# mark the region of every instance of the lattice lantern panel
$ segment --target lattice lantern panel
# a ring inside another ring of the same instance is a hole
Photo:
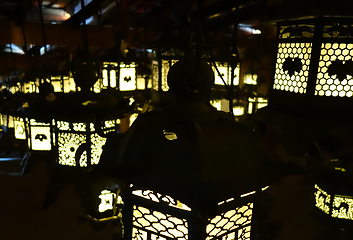
[[[338,113],[344,113],[346,108],[350,104],[349,100],[353,95],[353,62],[352,58],[353,54],[353,34],[351,30],[353,27],[352,19],[334,17],[328,18],[325,17],[283,22],[278,23],[278,46],[272,94],[275,98],[271,100],[276,104],[282,105],[287,103],[295,107],[301,107],[308,108],[311,106],[317,110],[328,111],[328,107]],[[284,93],[293,93],[294,95]]]
[[[274,89],[292,92],[299,93],[306,93],[306,89],[308,80],[310,61],[311,57],[312,43],[278,43],[278,49],[276,66],[274,82],[273,87]]]
[[[208,219],[207,223],[203,222],[196,223],[198,217],[194,211],[187,205],[170,196],[161,194],[150,190],[133,190],[128,203],[131,204],[132,212],[132,222],[131,227],[125,217],[124,227],[125,231],[132,231],[132,239],[137,240],[159,239],[172,240],[170,239],[185,240],[195,240],[190,238],[189,232],[198,232],[197,240],[201,239],[201,234],[205,240],[225,240],[223,239],[249,240],[251,235],[251,225],[253,217],[253,210],[254,202],[260,193],[255,191],[243,195],[237,198],[233,198],[220,202],[217,215],[213,218]],[[197,225],[201,224],[202,228],[197,229],[189,229]],[[203,227],[204,233],[199,232]],[[268,187],[261,189],[264,191]]]
[[[86,167],[90,165],[94,165],[98,164],[102,150],[102,148],[106,141],[106,138],[100,136],[96,131],[93,123],[88,123],[80,122],[72,123],[64,121],[57,121],[57,131],[58,153],[58,163],[61,165],[72,166],[76,166],[76,162],[75,158],[79,151],[78,150],[80,147],[85,149],[79,157],[80,167]],[[116,120],[108,120],[104,122],[103,133],[107,133],[115,130]]]
[[[238,85],[239,83],[239,79],[240,65],[238,64],[234,71],[234,76],[233,83],[230,81],[232,81],[231,77],[232,73],[232,69],[230,65],[226,62],[215,62],[215,63],[220,74],[221,75],[219,75],[214,66],[210,63],[215,74],[215,82],[214,80],[215,85],[224,85],[224,81],[223,83],[222,78],[226,83],[228,85],[232,84],[234,85]]]
[[[28,138],[29,142],[29,145],[31,150],[40,151],[48,151],[52,150],[53,146],[55,146],[55,140],[54,133],[53,129],[54,121],[50,123],[42,122],[38,122],[34,119],[30,119],[29,122],[29,130],[30,138]]]
[[[326,191],[322,188],[316,184],[315,187],[315,194],[314,192],[315,200],[315,207],[328,216],[335,219],[347,220],[352,221],[353,219],[353,196],[339,195],[340,194],[329,193],[329,191]]]
[[[27,123],[26,119],[19,117],[14,117],[14,134],[16,139],[22,140],[26,140],[27,138]]]
[[[323,43],[322,45],[319,63],[316,86],[315,91],[315,95],[323,96],[344,97],[351,97],[353,94],[353,71],[352,73],[353,65],[352,57],[353,55],[353,43],[348,44],[344,43]]]

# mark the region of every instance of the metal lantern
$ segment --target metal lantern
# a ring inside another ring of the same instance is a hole
[[[55,119],[50,122],[44,122],[38,121],[35,119],[30,119],[28,120],[29,126],[29,131],[28,144],[31,150],[38,151],[51,151],[56,144],[55,143],[55,132],[54,134]]]
[[[50,82],[53,86],[54,88],[54,92],[62,92],[67,93],[71,91],[76,91],[76,85],[73,78],[67,75],[54,75],[50,77]]]
[[[102,151],[102,147],[105,143],[106,139],[98,134],[93,123],[77,122],[57,121],[56,129],[56,133],[58,146],[58,164],[68,166],[76,166],[76,162],[75,158],[79,157],[80,167],[87,167],[98,164],[100,155]],[[115,131],[116,127],[120,120],[105,120],[103,128],[105,134],[111,131]]]
[[[351,167],[341,160],[337,159],[331,159],[331,160],[322,162],[315,171],[315,183],[314,190],[315,188],[314,197],[315,207],[314,211],[320,219],[328,221],[330,228],[346,229],[349,230],[353,222],[353,193],[351,189],[352,185],[352,171]]]
[[[175,95],[175,106],[163,108],[159,111],[146,112],[138,116],[127,132],[123,135],[113,134],[107,138],[97,170],[104,171],[124,182],[121,194],[124,204],[122,215],[124,227],[124,239],[144,240],[153,239],[186,239],[191,240],[210,239],[247,239],[258,234],[254,224],[258,219],[259,215],[254,214],[264,191],[269,183],[280,176],[262,160],[267,155],[253,145],[252,135],[244,130],[244,126],[211,107],[207,103],[214,81],[214,75],[211,67],[206,61],[200,60],[199,76],[195,91],[189,91],[187,86],[193,83],[195,56],[186,56],[171,67],[167,77],[170,89]]]
[[[215,73],[215,78],[214,82],[216,86],[220,86],[224,85],[224,81],[223,83],[222,79],[223,78],[227,85],[233,84],[231,85],[239,85],[239,79],[240,65],[238,64],[234,71],[234,78],[232,83],[231,75],[231,71],[232,71],[231,65],[226,62],[215,62],[216,65],[222,77],[221,78],[213,65],[212,64],[212,68]]]
[[[141,90],[145,90],[145,79],[142,77],[137,75],[136,70],[137,64],[134,62],[103,62],[102,79],[102,89],[110,88],[117,89],[121,91],[135,91],[136,89]]]
[[[270,97],[270,104],[276,107],[281,107],[285,106],[293,108],[299,108],[309,111],[315,111],[328,112],[342,114],[348,114],[345,109],[351,104],[351,98],[353,95],[353,81],[352,76],[348,70],[352,63],[353,45],[352,34],[347,30],[352,27],[353,19],[334,17],[330,18],[326,17],[313,18],[300,20],[278,22],[278,46],[273,87]]]
[[[24,82],[23,85],[22,90],[23,88],[22,92],[27,93],[33,93],[37,92],[37,87],[36,82],[32,81],[28,81],[30,82]]]
[[[234,239],[249,240],[251,236],[251,232],[254,204],[259,198],[258,198],[267,187],[259,191],[249,192],[233,198],[226,199],[218,203],[217,212],[215,216],[207,219],[208,221],[198,222],[197,211],[171,196],[159,193],[155,191],[136,188],[132,184],[128,191],[128,196],[124,195],[127,200],[125,203],[125,209],[124,214],[128,214],[126,208],[130,208],[132,215],[132,223],[124,225],[125,234],[129,234],[128,231],[132,233],[131,239],[141,240],[154,239],[194,239],[195,234],[202,229],[204,238],[201,238],[207,240],[216,239]]]
[[[14,117],[14,134],[16,139],[22,140],[26,140],[28,136],[28,126],[27,119],[25,118],[20,117],[16,116],[18,117]]]

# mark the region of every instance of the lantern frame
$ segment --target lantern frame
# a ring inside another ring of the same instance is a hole
[[[257,229],[255,225],[258,220],[253,213],[257,211],[256,207],[262,196],[264,191],[268,190],[268,186],[256,191],[251,192],[219,202],[216,215],[212,218],[204,219],[200,218],[197,210],[198,206],[190,207],[174,198],[168,195],[162,194],[155,191],[147,190],[143,188],[135,187],[131,184],[125,184],[122,189],[122,195],[124,202],[122,216],[124,227],[124,239],[136,239],[140,240],[155,239],[163,239],[167,240],[176,239],[185,240],[183,239],[196,240],[204,239],[207,240],[214,240],[229,239],[226,237],[234,237],[230,239],[250,240],[252,235],[256,236]]]
[[[342,65],[344,70],[344,64],[352,61],[353,37],[350,33],[343,32],[353,25],[353,18],[325,17],[318,17],[305,19],[289,21],[282,21],[277,23],[277,54],[276,63],[274,67],[274,81],[270,92],[269,105],[277,109],[290,108],[310,112],[318,112],[330,114],[339,114],[349,115],[346,109],[352,103],[353,89],[350,88],[353,84],[353,76],[348,72],[337,71],[333,65]],[[338,75],[344,74],[344,79],[340,80]]]

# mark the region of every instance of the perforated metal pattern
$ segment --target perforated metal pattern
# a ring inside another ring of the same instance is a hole
[[[30,126],[31,144],[30,146],[32,150],[45,151],[50,151],[52,147],[51,144],[51,127],[49,123],[37,122],[33,119],[31,119],[30,122]]]
[[[91,164],[98,164],[100,159],[101,154],[103,150],[102,148],[106,141],[106,138],[104,138],[95,133],[96,134],[91,134]]]
[[[61,165],[76,166],[75,159],[75,155],[77,150],[79,146],[85,142],[86,138],[87,137],[83,134],[71,133],[62,132],[58,133],[58,154],[59,152],[58,163]],[[86,166],[87,166],[87,160],[86,155],[83,155],[80,160],[81,166],[81,167]]]
[[[335,195],[333,202],[332,212],[331,216],[334,217],[338,218],[343,219],[353,220],[353,198],[348,196],[343,196]]]
[[[134,190],[132,193],[133,195],[142,197],[150,200],[156,202],[163,202],[167,204],[169,206],[185,210],[190,211],[191,211],[191,208],[190,208],[185,204],[167,195],[163,195],[159,193],[156,193],[150,190]]]
[[[238,233],[234,234],[240,238],[237,238],[243,240],[250,239],[250,228],[251,221],[252,217],[253,203],[249,203],[245,205],[218,215],[214,218],[210,220],[206,228],[206,232],[208,236],[205,240],[217,239],[222,236],[227,235],[231,235],[233,231]],[[243,229],[248,226],[249,228],[248,230]],[[244,236],[241,239],[240,236]],[[249,234],[246,233],[249,232]]]
[[[353,72],[352,68],[353,44],[339,43],[323,43],[321,49],[321,53],[320,57],[315,91],[315,95],[322,96],[345,97],[352,97],[353,93]]]
[[[312,47],[312,43],[279,43],[278,48],[276,67],[273,87],[274,89],[303,94],[306,93],[311,55]]]
[[[26,132],[25,123],[24,119],[19,117],[16,117],[14,120],[14,134],[16,139],[18,139],[25,140],[27,136]]]
[[[172,238],[170,239],[187,240],[188,238],[188,224],[186,219],[181,219],[161,212],[148,209],[144,207],[133,205],[133,224],[137,229],[133,231],[133,239],[163,239],[157,237]],[[141,238],[143,233],[147,238]],[[141,229],[145,229],[152,232],[152,233],[143,230]],[[136,233],[140,232],[140,236]],[[150,235],[155,235],[154,238]]]
[[[315,185],[315,194],[314,192],[315,198],[315,206],[324,212],[324,213],[329,214],[330,210],[330,201],[331,197],[328,193],[323,190],[317,185]]]

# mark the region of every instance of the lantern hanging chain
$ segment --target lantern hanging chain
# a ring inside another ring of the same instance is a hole
[[[84,38],[83,40],[84,50],[88,52],[88,39],[87,34],[86,23],[86,19],[84,19],[82,23],[83,27],[83,38]],[[81,0],[81,8],[82,12],[85,6],[84,0]]]
[[[237,45],[238,29],[239,22],[237,18],[237,12],[239,8],[239,1],[236,1],[235,15],[234,20],[233,30],[232,41],[232,47],[231,51],[232,55],[234,58],[231,58],[231,79],[230,84],[229,109],[231,109],[233,114],[232,115],[235,120],[235,118],[234,113],[232,109],[233,109],[233,98],[234,84],[235,74],[235,70],[239,62],[239,54]]]
[[[42,0],[38,0],[38,5],[40,17],[41,26],[43,39],[44,47],[44,54],[45,56],[44,58],[45,62],[45,66],[47,70],[49,66],[48,64],[47,47],[47,41],[45,31],[44,21],[42,7]]]

